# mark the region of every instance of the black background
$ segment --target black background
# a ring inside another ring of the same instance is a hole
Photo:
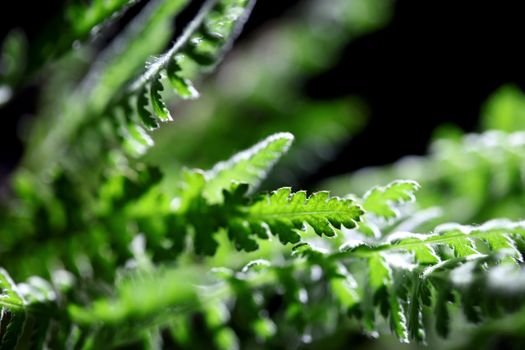
[[[304,90],[311,96],[317,98],[329,98],[351,94],[360,96],[370,105],[371,119],[363,133],[345,145],[338,158],[324,166],[321,172],[322,176],[346,172],[363,166],[389,163],[407,154],[425,154],[429,138],[435,127],[445,122],[454,122],[466,131],[476,130],[480,106],[490,93],[505,83],[513,83],[525,88],[523,36],[525,32],[524,14],[518,1],[473,2],[434,0],[397,0],[391,24],[381,30],[354,41],[346,47],[335,69],[310,80]],[[0,110],[0,175],[4,175],[15,166],[24,148],[17,135],[17,123],[21,116],[33,112],[39,88],[36,84],[25,87],[13,102]],[[30,39],[37,35],[48,20],[59,13],[62,3],[58,1],[10,1],[2,4],[0,11],[0,41],[12,27],[22,27]],[[268,21],[279,16],[299,0],[266,1],[260,0],[240,41]]]

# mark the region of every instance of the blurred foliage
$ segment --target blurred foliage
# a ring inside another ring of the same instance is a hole
[[[348,96],[331,100],[312,100],[303,93],[302,84],[309,78],[326,70],[332,65],[345,44],[354,39],[383,26],[389,18],[391,2],[382,0],[364,1],[333,0],[324,2],[316,1],[304,1],[293,14],[270,24],[254,38],[235,49],[217,76],[203,83],[202,99],[184,104],[175,113],[176,122],[173,127],[162,129],[155,136],[156,146],[148,153],[148,158],[169,171],[176,173],[181,166],[209,166],[232,153],[246,147],[269,134],[285,130],[294,134],[297,143],[289,155],[275,172],[277,178],[269,182],[280,185],[294,181],[301,172],[314,172],[322,161],[329,159],[338,145],[360,130],[364,123],[367,113],[366,106],[357,98]],[[208,146],[204,153],[200,145],[221,145],[217,147]],[[173,152],[164,152],[167,147]]]
[[[523,169],[525,149],[523,148],[525,136],[521,130],[525,120],[521,106],[525,104],[525,95],[516,86],[503,86],[488,99],[482,110],[481,122],[482,134],[463,134],[461,130],[451,125],[446,125],[436,130],[436,138],[430,146],[430,153],[426,156],[408,156],[389,166],[365,168],[352,174],[326,180],[320,187],[331,189],[335,194],[354,193],[365,193],[372,184],[391,181],[398,178],[410,178],[418,181],[423,188],[418,194],[417,206],[426,222],[422,227],[431,228],[434,223],[452,221],[473,224],[480,224],[489,219],[503,217],[513,219],[523,219],[524,181]],[[487,349],[496,348],[508,342],[509,348],[520,348],[523,344],[521,321],[520,313],[506,318],[506,326],[498,327],[491,323],[475,331],[472,339],[468,338],[464,339],[464,334],[456,334],[454,348],[468,348],[477,347]],[[497,270],[499,274],[507,274],[502,270]],[[416,218],[415,222],[422,222]]]
[[[483,130],[500,130],[506,132],[511,132],[525,129],[525,97],[520,89],[513,85],[507,85],[500,88],[488,99],[483,108],[481,119],[481,125]]]
[[[4,42],[0,60],[0,104],[7,103],[20,85],[35,75],[43,75],[41,103],[31,127],[24,131],[27,144],[25,158],[11,177],[10,192],[0,205],[0,349],[98,349],[102,348],[281,349],[399,348],[403,342],[412,348],[496,348],[507,341],[516,348],[523,348],[525,224],[522,220],[525,135],[522,131],[524,95],[515,87],[504,87],[487,102],[482,115],[483,134],[465,134],[451,125],[438,129],[429,156],[407,158],[391,166],[365,170],[328,181],[321,187],[332,190],[312,192],[284,187],[268,192],[259,190],[282,184],[293,185],[302,172],[313,171],[364,124],[367,108],[356,97],[314,101],[301,90],[306,80],[330,68],[345,43],[386,24],[392,3],[387,0],[306,0],[292,13],[246,40],[232,52],[218,73],[201,79],[201,72],[211,73],[225,56],[254,6],[254,0],[207,0],[172,43],[173,23],[188,1],[151,0],[100,50],[96,38],[135,1],[97,1],[69,3],[35,42],[26,43],[22,33],[14,29]]]
[[[389,166],[363,169],[351,175],[329,180],[320,186],[330,189],[340,194],[351,193],[363,193],[374,184],[388,182],[398,178],[410,178],[418,181],[423,188],[418,197],[418,203],[423,208],[440,207],[446,220],[470,223],[479,223],[494,217],[522,218],[522,204],[525,198],[523,189],[524,181],[523,168],[525,153],[524,145],[525,137],[520,127],[525,121],[525,116],[521,107],[525,101],[525,96],[516,87],[504,86],[492,95],[486,103],[482,115],[482,128],[488,130],[480,134],[463,134],[460,130],[452,126],[445,126],[436,132],[437,137],[430,146],[430,153],[426,156],[408,156]]]

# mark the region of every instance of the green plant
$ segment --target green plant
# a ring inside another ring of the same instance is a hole
[[[35,45],[31,50],[44,53],[26,71],[6,68],[2,87],[12,92],[40,70],[54,72],[45,83],[41,111],[28,134],[26,156],[12,177],[11,192],[0,213],[0,349],[91,349],[128,347],[210,349],[341,348],[358,341],[360,333],[375,337],[393,334],[402,342],[440,346],[492,345],[482,338],[507,332],[517,337],[523,330],[525,223],[520,219],[522,176],[523,134],[508,129],[519,116],[508,106],[518,105],[521,94],[503,94],[502,103],[492,102],[484,125],[505,130],[464,136],[455,132],[437,142],[435,153],[394,171],[378,171],[364,180],[359,174],[325,184],[341,196],[326,191],[310,192],[284,187],[265,192],[272,169],[280,160],[292,170],[304,161],[319,161],[319,157],[302,157],[317,146],[331,148],[347,135],[333,128],[343,127],[353,133],[352,121],[343,110],[360,111],[358,107],[338,108],[346,103],[309,101],[293,90],[298,81],[329,64],[328,54],[335,52],[349,33],[357,35],[383,24],[388,1],[334,1],[340,8],[337,31],[327,39],[300,20],[285,30],[292,39],[306,32],[306,38],[330,45],[321,53],[312,48],[303,63],[305,71],[293,69],[304,47],[288,52],[291,60],[269,78],[261,70],[248,77],[259,89],[244,101],[241,111],[259,103],[269,118],[261,128],[268,135],[256,144],[220,162],[223,154],[262,137],[260,129],[235,140],[240,123],[253,124],[242,120],[234,107],[237,94],[221,90],[220,80],[210,83],[206,104],[223,111],[203,125],[180,120],[182,125],[171,134],[155,135],[159,144],[148,154],[154,142],[149,132],[178,117],[170,103],[197,97],[198,72],[212,70],[224,56],[253,8],[254,0],[208,0],[166,52],[151,60],[169,41],[172,20],[187,1],[152,0],[101,53],[87,37],[93,27],[114,18],[135,1],[95,1],[90,7],[70,5],[64,13],[83,17],[59,41]],[[2,64],[23,54],[20,34],[12,34],[2,56]],[[318,27],[329,25],[333,12],[316,12],[326,4],[320,0],[307,7],[307,19],[318,13]],[[286,155],[294,140],[293,134],[273,131],[280,127],[298,132],[302,152]],[[454,333],[463,331],[459,309],[472,324],[460,345]],[[276,101],[277,94],[290,94],[298,103],[287,109]],[[209,170],[188,168],[181,165],[200,152],[200,163]],[[317,114],[339,111],[327,124],[320,123]],[[86,41],[76,50],[67,50],[74,40]],[[275,92],[270,81],[284,82]],[[186,107],[190,117],[199,107]],[[363,188],[370,178],[380,180]],[[296,116],[311,112],[303,121]],[[492,219],[503,213],[508,219]],[[171,147],[166,135],[176,140]]]

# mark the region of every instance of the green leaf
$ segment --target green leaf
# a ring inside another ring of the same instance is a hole
[[[333,293],[336,297],[340,304],[349,312],[350,312],[358,305],[361,300],[359,295],[356,289],[357,287],[355,280],[347,278],[339,277],[341,278],[334,278],[330,280],[330,286]]]
[[[470,223],[483,222],[492,218],[503,217],[515,220],[522,219],[520,198],[523,193],[521,175],[521,167],[525,159],[525,134],[521,131],[508,134],[500,131],[491,131],[480,134],[472,134],[436,140],[430,145],[431,153],[424,157],[409,157],[390,166],[359,172],[349,177],[343,177],[323,186],[338,194],[355,193],[363,193],[369,188],[377,183],[389,181],[393,179],[410,177],[420,183],[424,189],[418,194],[418,206],[422,208],[438,207],[445,221]]]
[[[450,317],[448,309],[449,300],[451,296],[451,293],[447,286],[443,286],[437,290],[437,298],[435,306],[435,311],[436,319],[435,323],[436,329],[439,335],[443,337],[447,337],[449,333],[450,321]]]
[[[290,188],[281,188],[268,195],[261,196],[246,210],[244,219],[251,225],[263,229],[268,228],[270,232],[278,236],[282,243],[297,243],[300,239],[300,235],[295,231],[304,229],[304,223],[309,224],[318,235],[334,236],[337,229],[342,227],[351,228],[355,227],[363,212],[360,206],[350,199],[343,199],[336,197],[330,197],[329,192],[317,192],[308,197],[305,191],[292,193]]]
[[[77,36],[82,37],[86,35],[98,25],[110,18],[114,18],[118,16],[119,12],[123,11],[128,6],[138,1],[135,0],[112,0],[108,1],[93,1],[88,4],[76,2],[70,5],[66,10],[66,14],[68,21],[72,27],[73,33],[74,31]]]
[[[14,312],[9,314],[9,322],[5,329],[5,333],[0,335],[0,350],[5,350],[16,349],[22,337],[24,332],[24,328],[27,316],[26,316],[25,312]]]
[[[392,283],[392,273],[390,268],[386,262],[383,256],[379,254],[374,254],[368,261],[368,266],[369,270],[368,275],[368,282],[374,295],[378,295],[382,289],[384,289]]]
[[[187,26],[181,35],[167,52],[151,61],[144,73],[131,83],[127,92],[128,97],[138,93],[140,98],[146,86],[155,82],[162,72],[166,71],[168,77],[176,92],[185,97],[194,97],[196,93],[181,71],[179,63],[181,57],[192,57],[197,65],[209,65],[217,62],[221,59],[222,51],[230,46],[227,40],[217,40],[225,35],[231,40],[233,40],[247,19],[255,2],[254,0],[207,0],[193,20]],[[207,35],[203,34],[206,30],[219,27],[206,27],[205,23],[214,20],[218,20],[225,32],[215,35]],[[161,99],[158,93],[152,103],[154,109],[156,104],[160,106]]]
[[[467,257],[481,254],[477,249],[477,245],[483,242],[488,242],[489,250],[494,253],[499,252],[504,252],[518,263],[523,258],[516,248],[516,241],[522,242],[525,238],[525,221],[514,222],[502,219],[488,221],[480,226],[473,226],[450,223],[437,226],[432,234],[418,234],[403,232],[398,232],[388,236],[387,243],[380,245],[361,245],[347,254],[361,254],[365,255],[382,251],[408,251],[414,253],[416,260],[423,264],[434,264],[440,260],[435,252],[434,248],[438,246],[445,246],[451,249],[456,257]]]
[[[10,310],[16,311],[17,310],[21,310],[24,308],[25,302],[16,285],[11,278],[7,272],[2,268],[0,268],[0,306],[8,308]]]
[[[228,228],[228,236],[231,241],[235,243],[236,250],[243,250],[247,252],[251,252],[257,250],[259,246],[255,240],[251,237],[252,233],[249,223],[245,221],[241,220],[234,219],[229,221]]]
[[[363,201],[363,207],[365,211],[386,219],[390,219],[398,217],[399,213],[395,206],[397,205],[415,200],[414,192],[416,192],[420,187],[417,182],[408,180],[396,180],[385,186],[377,186],[368,191],[364,196]]]
[[[268,137],[250,148],[235,155],[227,161],[219,162],[210,170],[205,173],[206,179],[206,183],[203,194],[212,204],[223,200],[222,191],[229,188],[233,182],[240,182],[249,184],[252,190],[256,189],[261,181],[265,178],[276,162],[286,153],[293,141],[293,135],[286,133],[277,133]]]
[[[182,70],[178,62],[181,56],[177,55],[168,65],[166,71],[168,79],[173,89],[178,95],[184,99],[195,99],[199,97],[199,93],[194,87],[190,80],[185,78],[181,77],[180,73]]]
[[[145,86],[138,95],[137,98],[137,111],[140,118],[145,127],[150,130],[158,128],[158,124],[156,120],[148,109],[149,101],[147,97],[147,90]]]
[[[197,301],[196,289],[193,284],[202,279],[202,273],[194,269],[172,269],[165,268],[148,273],[141,272],[124,279],[117,289],[116,298],[103,298],[95,301],[86,307],[74,304],[70,304],[68,308],[71,319],[81,324],[96,324],[102,322],[109,324],[116,324],[133,321],[142,322],[149,319],[153,319],[160,316],[168,310],[177,307],[189,306]]]
[[[150,94],[151,102],[154,114],[162,121],[171,121],[172,119],[171,115],[165,104],[162,99],[160,92],[163,91],[163,87],[160,81],[160,75],[157,79],[152,82],[150,90]]]
[[[515,240],[507,234],[503,233],[501,234],[497,234],[489,235],[485,236],[485,240],[493,251],[504,251],[513,259],[518,262],[523,262],[523,258],[520,253],[516,246]]]
[[[199,205],[199,201],[206,184],[205,174],[203,171],[196,169],[191,170],[187,169],[184,169],[182,174],[183,180],[180,185],[180,197],[175,198],[172,202],[174,209],[182,213],[186,213],[191,210],[197,205]]]
[[[409,250],[414,253],[415,258],[417,262],[423,265],[431,264],[432,265],[440,262],[440,258],[436,253],[434,247],[431,245],[420,244],[422,240],[428,239],[427,235],[407,233],[395,233],[388,237],[388,242],[392,244],[392,248],[399,244],[404,245],[410,245]]]
[[[27,54],[27,40],[23,32],[17,29],[9,31],[5,37],[3,42],[0,47],[0,89],[3,87],[8,88],[17,85],[20,81],[26,68]],[[9,99],[0,97],[0,106]]]
[[[408,327],[404,309],[397,295],[392,291],[389,295],[389,302],[390,308],[389,312],[390,316],[390,328],[401,342],[405,343],[409,343]]]
[[[414,339],[419,342],[423,342],[425,339],[425,332],[423,322],[422,311],[422,307],[420,297],[420,291],[421,283],[423,283],[418,275],[414,272],[412,280],[413,285],[412,288],[412,293],[409,300],[410,302],[408,306],[408,325],[409,335],[411,339]]]
[[[482,125],[484,130],[499,130],[507,132],[512,132],[525,129],[525,97],[522,91],[517,86],[511,85],[507,85],[500,88],[490,96],[488,100],[484,104],[482,111]]]

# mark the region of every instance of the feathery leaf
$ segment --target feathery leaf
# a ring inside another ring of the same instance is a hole
[[[275,164],[287,151],[293,141],[293,135],[286,133],[276,133],[266,138],[260,142],[246,150],[236,154],[228,160],[217,163],[213,168],[205,173],[207,181],[204,190],[204,196],[212,203],[222,200],[222,191],[230,186],[232,182],[240,182],[250,184],[251,190],[255,190]]]
[[[350,199],[343,199],[336,197],[330,197],[329,193],[324,191],[307,196],[305,190],[293,193],[290,188],[281,188],[267,195],[261,196],[246,209],[244,219],[255,232],[268,231],[278,236],[282,243],[297,243],[300,239],[300,235],[295,231],[304,230],[305,224],[309,224],[319,236],[325,235],[330,237],[336,235],[336,230],[342,227],[351,228],[355,227],[363,212],[360,206]]]
[[[399,214],[399,213],[393,205],[409,202],[415,200],[414,192],[418,190],[420,186],[417,182],[408,180],[397,180],[385,186],[377,186],[368,191],[364,196],[363,201],[363,209],[367,212],[386,219],[396,218]]]

